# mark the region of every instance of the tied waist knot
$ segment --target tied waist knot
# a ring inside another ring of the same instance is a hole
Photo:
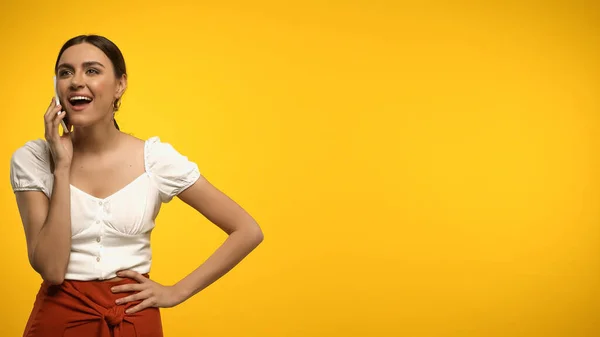
[[[115,283],[107,284],[100,282],[76,281],[65,280],[62,285],[52,285],[45,283],[37,296],[33,312],[27,324],[25,335],[54,336],[73,336],[122,337],[146,334],[140,332],[147,332],[148,337],[163,337],[159,308],[150,308],[135,314],[127,314],[126,310],[134,304],[115,305],[116,296],[110,289]],[[46,306],[51,309],[45,311]],[[45,328],[39,330],[40,325]]]
[[[111,328],[112,327],[119,325],[123,320],[125,316],[125,310],[124,306],[114,306],[106,310],[106,311],[103,315],[105,320]]]

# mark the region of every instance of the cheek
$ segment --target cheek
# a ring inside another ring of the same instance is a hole
[[[90,79],[88,82],[89,87],[96,99],[104,102],[108,102],[108,101],[112,102],[115,90],[113,81],[105,77],[99,77]]]
[[[101,80],[97,80],[92,82],[89,84],[90,89],[94,91],[93,92],[95,99],[101,99],[106,96],[107,96],[107,92],[108,86],[106,82]]]

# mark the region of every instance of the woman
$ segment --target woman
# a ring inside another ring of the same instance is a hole
[[[45,114],[45,140],[33,140],[16,150],[11,159],[11,181],[25,232],[30,264],[43,280],[24,333],[25,337],[62,336],[163,336],[159,308],[172,307],[190,298],[225,274],[263,241],[262,230],[249,214],[216,188],[201,175],[196,164],[157,137],[142,140],[120,132],[114,116],[127,86],[127,77],[125,63],[119,48],[106,38],[94,35],[84,35],[68,40],[60,51],[55,66],[60,106],[53,99]],[[174,285],[166,286],[149,279],[151,261],[150,236],[160,206],[176,196],[202,214],[228,234],[227,240],[203,264]],[[64,119],[67,127],[61,134],[58,127]]]

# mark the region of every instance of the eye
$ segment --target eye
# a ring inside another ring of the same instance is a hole
[[[87,70],[87,73],[90,74],[98,74],[100,73],[99,70],[98,70],[94,68],[91,68]]]
[[[60,71],[59,71],[58,75],[62,77],[70,74],[71,72],[68,70],[62,70]]]

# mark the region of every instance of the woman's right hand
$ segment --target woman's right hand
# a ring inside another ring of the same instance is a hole
[[[67,113],[62,110],[62,106],[56,104],[54,97],[44,116],[45,124],[45,136],[46,140],[50,146],[50,150],[53,158],[55,168],[64,168],[69,169],[71,164],[73,153],[73,147],[71,138],[71,134],[68,130],[64,130],[63,136],[59,134],[59,125]]]

